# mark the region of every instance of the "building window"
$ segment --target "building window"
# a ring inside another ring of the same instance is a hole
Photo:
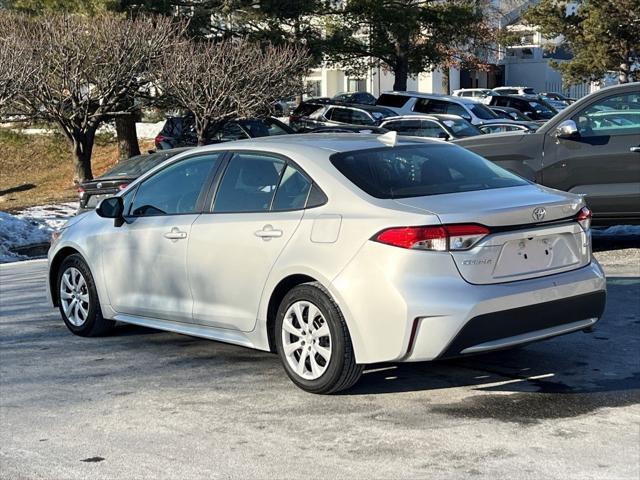
[[[319,80],[311,80],[306,82],[306,92],[309,97],[320,97],[321,95],[321,81]]]
[[[366,79],[357,79],[349,78],[348,81],[348,86],[347,91],[349,92],[353,92],[366,91]]]

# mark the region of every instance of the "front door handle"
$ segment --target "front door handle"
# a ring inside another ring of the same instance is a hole
[[[164,233],[164,237],[173,241],[174,242],[178,240],[187,238],[187,233],[183,231],[179,230],[179,228],[175,227],[174,227],[168,232]]]
[[[283,230],[274,229],[272,225],[265,225],[262,230],[257,231],[253,234],[258,237],[266,241],[270,240],[272,238],[278,238],[283,236]]]
[[[634,146],[636,147],[632,147],[631,146],[630,151],[636,153],[640,153],[640,146]]]

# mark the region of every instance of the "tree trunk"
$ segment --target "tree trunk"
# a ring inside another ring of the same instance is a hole
[[[450,74],[449,67],[445,66],[443,67],[442,68],[442,88],[444,92],[445,96],[450,94]]]
[[[624,84],[629,83],[630,79],[629,80],[630,74],[630,67],[628,63],[621,63],[619,70],[619,79],[618,83],[620,84]]]
[[[408,60],[404,54],[398,56],[394,66],[393,65],[394,76],[394,80],[393,91],[407,91],[408,71]]]
[[[119,153],[119,161],[124,160],[136,155],[140,155],[140,151],[137,136],[135,118],[135,114],[117,117],[115,121],[118,147]]]
[[[92,179],[91,157],[95,136],[95,129],[87,131],[75,130],[72,132],[70,142],[72,147],[72,151],[74,168],[74,183],[79,184],[85,181]]]

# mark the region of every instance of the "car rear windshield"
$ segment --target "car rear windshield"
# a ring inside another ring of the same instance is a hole
[[[115,167],[98,178],[130,177],[136,178],[157,165],[179,152],[171,152],[167,153],[159,152],[158,153],[141,155],[132,157],[124,161],[119,162]]]
[[[406,103],[411,97],[403,95],[383,94],[376,100],[376,105],[381,106],[400,108],[406,104]]]
[[[486,120],[495,119],[499,117],[496,114],[483,104],[475,104],[469,108],[475,116],[481,119]]]
[[[373,197],[386,199],[425,196],[527,185],[527,181],[501,168],[479,156],[458,146],[429,144],[379,148],[332,154],[330,161],[345,177],[362,190]]]

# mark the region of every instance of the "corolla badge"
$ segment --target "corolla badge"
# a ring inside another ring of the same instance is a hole
[[[539,221],[543,220],[546,214],[546,209],[542,207],[538,207],[533,210],[532,216],[534,220]]]

